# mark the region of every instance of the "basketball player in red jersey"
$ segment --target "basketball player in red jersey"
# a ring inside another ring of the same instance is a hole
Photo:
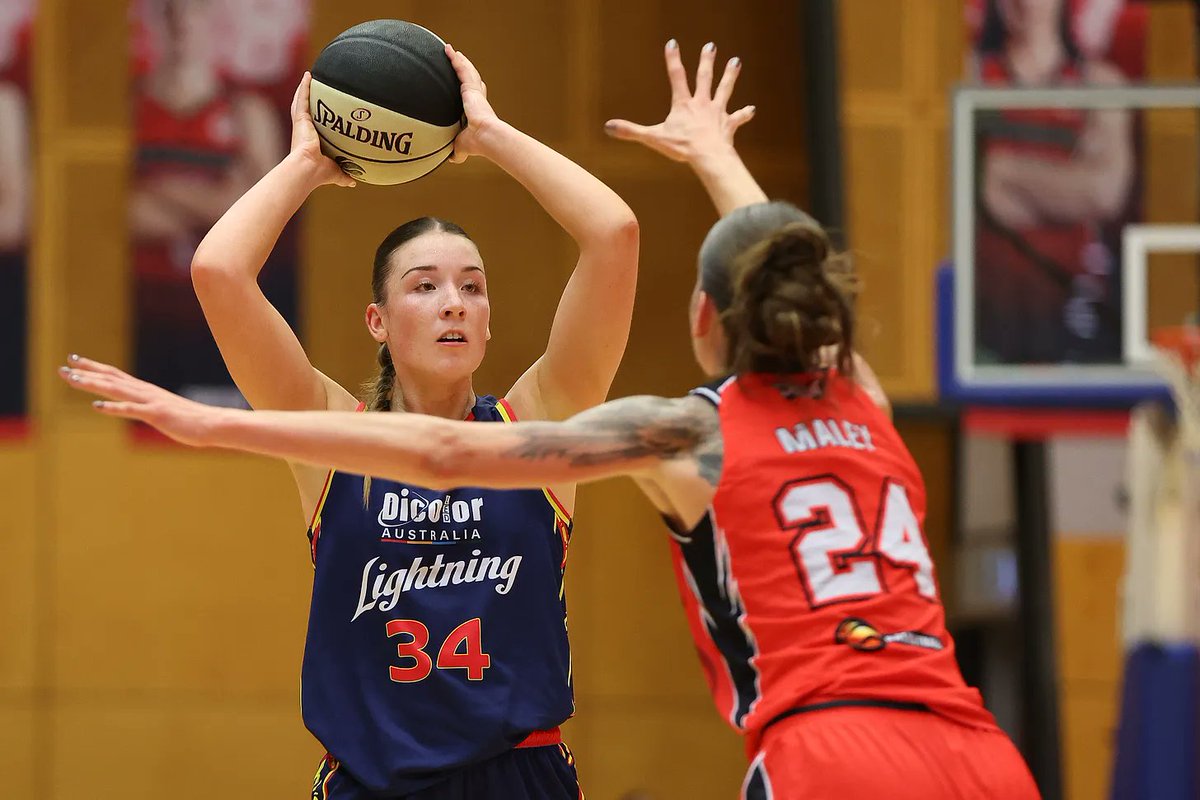
[[[997,112],[980,121],[981,194],[977,225],[976,308],[981,349],[987,359],[1013,363],[1114,360],[1120,357],[1118,271],[1115,247],[1121,220],[1127,216],[1135,169],[1131,115],[1127,110],[1015,109]],[[987,0],[979,40],[976,72],[983,84],[1030,87],[1113,86],[1124,82],[1114,65],[1085,58],[1076,44],[1066,0]]]
[[[796,207],[767,199],[733,149],[733,132],[753,115],[752,107],[728,115],[726,108],[740,65],[732,60],[713,92],[714,47],[705,47],[691,93],[674,41],[665,51],[674,102],[667,120],[650,128],[614,120],[608,129],[694,167],[723,216],[704,241],[689,317],[696,362],[716,380],[682,398],[630,397],[604,404],[559,423],[537,422],[478,428],[461,423],[404,415],[250,413],[201,406],[87,359],[73,359],[62,375],[73,385],[110,399],[97,404],[103,413],[145,420],[188,445],[228,447],[433,485],[535,486],[551,481],[631,475],[669,522],[681,596],[720,712],[744,735],[751,764],[741,794],[749,800],[826,798],[844,800],[1033,799],[1039,795],[1020,756],[958,672],[922,527],[926,491],[915,464],[890,421],[876,382],[853,348],[855,280],[848,261],[832,252],[822,227]]]
[[[228,384],[227,372],[209,334],[192,288],[189,267],[197,245],[225,210],[286,153],[286,140],[276,112],[265,99],[252,92],[235,92],[220,46],[228,8],[218,0],[143,0],[135,68],[139,71],[135,101],[136,158],[130,210],[135,280],[136,367],[160,382],[193,396],[220,397],[223,404],[239,404],[239,395]],[[291,319],[293,258],[266,271],[264,282],[268,297],[289,302],[280,312]]]
[[[30,149],[30,110],[28,101],[30,86],[30,47],[34,4],[29,0],[17,0],[0,6],[0,368],[7,378],[0,386],[0,418],[22,415],[26,409],[27,314],[26,289],[27,279],[30,190],[33,165]]]

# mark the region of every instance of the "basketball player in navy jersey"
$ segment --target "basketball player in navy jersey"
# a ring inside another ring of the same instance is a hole
[[[715,92],[711,88],[714,50],[706,47],[691,93],[674,42],[666,53],[674,100],[666,122],[649,127],[614,120],[609,130],[692,165],[724,215],[705,239],[689,319],[696,361],[715,381],[682,398],[630,397],[604,404],[567,420],[480,428],[425,416],[256,413],[202,407],[104,365],[77,358],[62,373],[71,384],[104,397],[101,412],[148,421],[186,444],[237,448],[313,464],[329,459],[341,467],[438,486],[471,482],[507,488],[629,474],[670,523],[681,595],[718,707],[745,739],[752,762],[741,795],[748,800],[817,798],[919,800],[979,799],[1034,800],[1037,790],[1019,755],[958,672],[921,526],[924,515],[924,482],[891,423],[874,377],[852,353],[854,280],[846,262],[830,253],[825,233],[808,215],[787,203],[769,203],[731,146],[734,132],[754,111],[725,112],[739,65],[731,62]],[[367,613],[425,575],[362,585]]]
[[[328,750],[311,790],[318,800],[386,798],[531,800],[580,797],[573,760],[558,731],[574,710],[563,584],[575,483],[561,480],[536,489],[501,491],[472,487],[445,491],[297,462],[292,465],[309,531],[315,575],[302,678],[304,723]],[[222,216],[195,251],[190,273],[205,316],[232,377],[253,409],[365,411],[363,418],[413,412],[478,423],[565,418],[604,400],[627,342],[636,285],[639,232],[633,212],[615,193],[579,166],[500,119],[488,103],[480,75],[462,53],[447,50],[461,83],[467,126],[456,140],[454,162],[481,155],[518,180],[577,243],[580,256],[562,297],[545,352],[502,398],[476,393],[472,380],[489,340],[488,272],[476,246],[459,225],[426,217],[403,224],[390,233],[377,248],[365,325],[377,345],[380,368],[365,403],[314,368],[293,331],[266,299],[255,281],[280,232],[312,191],[325,184],[354,185],[333,161],[322,155],[308,108],[311,76],[305,75],[293,98],[291,152]]]

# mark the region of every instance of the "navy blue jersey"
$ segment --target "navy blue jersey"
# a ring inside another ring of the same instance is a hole
[[[365,502],[363,476],[336,472],[331,474],[311,528],[315,577],[303,668],[301,699],[305,724],[348,774],[370,791],[391,795],[412,792],[445,778],[448,772],[510,750],[532,732],[554,728],[571,716],[574,710],[563,581],[571,521],[549,491],[461,488],[444,492],[373,478]],[[505,403],[488,396],[479,398],[469,419],[499,423],[512,416]]]

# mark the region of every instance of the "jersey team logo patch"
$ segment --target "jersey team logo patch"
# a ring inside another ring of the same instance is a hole
[[[941,650],[945,647],[940,639],[935,636],[917,631],[904,631],[884,634],[864,619],[851,617],[840,622],[835,633],[835,643],[845,644],[854,649],[865,652],[872,652],[884,649],[890,642],[934,650]]]

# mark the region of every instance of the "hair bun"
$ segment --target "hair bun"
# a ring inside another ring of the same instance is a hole
[[[818,270],[822,268],[830,252],[830,242],[824,230],[818,226],[801,221],[788,224],[776,232],[767,240],[767,255],[764,266],[772,271],[781,272],[790,272],[798,268],[809,270]]]

